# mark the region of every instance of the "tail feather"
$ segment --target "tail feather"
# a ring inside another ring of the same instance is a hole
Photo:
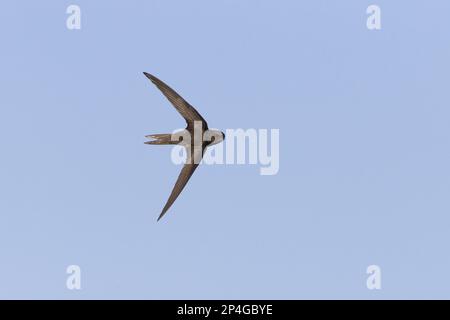
[[[145,142],[145,144],[156,145],[171,145],[180,143],[177,141],[172,141],[171,134],[150,134],[152,135],[147,135],[146,138],[151,139],[156,139],[154,140]]]

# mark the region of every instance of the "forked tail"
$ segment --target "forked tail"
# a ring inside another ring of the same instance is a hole
[[[146,138],[151,139],[155,139],[150,141],[145,142],[145,144],[160,145],[170,145],[177,144],[180,142],[178,141],[172,141],[171,136],[173,135],[171,134],[154,134],[150,135],[147,135]]]

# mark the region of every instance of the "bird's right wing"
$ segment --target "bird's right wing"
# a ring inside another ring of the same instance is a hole
[[[186,101],[177,93],[165,83],[154,76],[148,73],[144,72],[144,75],[153,82],[183,117],[187,121],[188,126],[192,126],[195,121],[201,121],[207,130],[207,123],[194,107]]]

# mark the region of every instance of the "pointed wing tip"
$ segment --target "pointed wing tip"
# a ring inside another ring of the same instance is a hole
[[[146,72],[143,72],[143,73],[146,77],[152,81],[154,81],[155,77],[152,75]]]
[[[171,205],[167,206],[167,202],[166,204],[162,210],[158,218],[157,217],[157,222],[161,220],[165,215],[169,209]]]

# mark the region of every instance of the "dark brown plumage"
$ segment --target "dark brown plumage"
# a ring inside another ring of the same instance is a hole
[[[209,130],[207,123],[197,110],[166,84],[151,74],[144,72],[144,75],[151,80],[166,97],[186,121],[187,125],[186,129],[189,133],[191,137],[190,145],[182,142],[184,141],[174,141],[171,134],[152,134],[145,137],[155,139],[144,143],[149,144],[160,145],[181,144],[187,149],[187,159],[180,173],[173,189],[161,213],[158,218],[158,222],[164,216],[167,211],[175,201],[186,185],[192,175],[198,166],[205,150],[209,146],[223,141],[225,136],[222,132],[215,130]],[[201,144],[197,146],[194,136],[194,130],[201,130],[195,134],[203,136],[204,132],[209,131],[214,136],[214,140],[210,141],[205,141],[201,140]]]

